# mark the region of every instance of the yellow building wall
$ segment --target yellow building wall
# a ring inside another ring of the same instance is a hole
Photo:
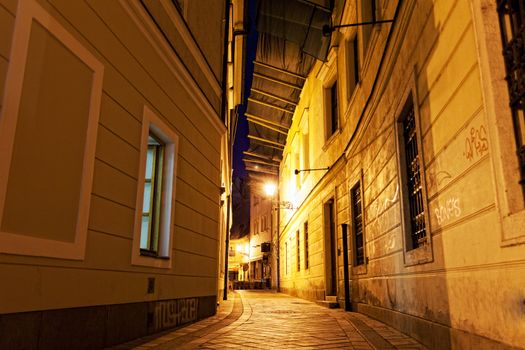
[[[212,122],[206,109],[213,111],[214,105],[201,108],[196,104],[184,82],[172,69],[158,49],[166,44],[146,34],[143,28],[131,19],[129,14],[119,1],[93,1],[89,2],[53,0],[37,2],[48,12],[72,35],[104,65],[103,89],[98,132],[85,258],[80,261],[6,254],[0,254],[0,274],[4,287],[0,292],[0,313],[5,313],[158,300],[200,296],[216,296],[217,290],[219,227],[219,203],[221,139],[226,130],[220,123],[218,113],[210,113],[218,122]],[[173,241],[172,269],[131,266],[131,257],[142,120],[145,104],[172,127],[179,136],[179,144]],[[3,96],[17,6],[17,0],[1,0],[0,6],[0,98]],[[156,279],[155,293],[147,294],[148,280],[151,276]],[[222,58],[221,49],[212,54],[214,70]],[[213,101],[220,101],[220,96],[206,86]],[[221,30],[209,36],[222,43]],[[218,81],[211,81],[202,85],[219,86]],[[217,11],[213,15],[222,16],[224,11]]]
[[[467,349],[482,345],[488,348],[523,345],[525,327],[521,315],[525,276],[524,246],[505,244],[500,205],[494,183],[499,179],[495,158],[501,157],[491,146],[501,141],[490,137],[491,113],[482,81],[485,73],[479,47],[479,35],[474,16],[482,8],[479,1],[403,1],[383,60],[390,24],[374,26],[368,52],[360,57],[361,80],[354,94],[347,94],[346,40],[355,36],[355,29],[342,30],[333,36],[335,44],[326,63],[318,63],[308,78],[290,130],[283,158],[293,153],[292,135],[300,131],[300,119],[304,109],[308,108],[310,137],[310,168],[330,166],[331,170],[310,172],[300,189],[289,194],[289,186],[294,180],[293,170],[281,164],[281,198],[296,201],[298,208],[281,216],[281,286],[284,291],[313,300],[323,300],[325,296],[325,231],[322,206],[329,198],[335,198],[336,223],[338,235],[337,249],[342,250],[341,224],[347,223],[351,233],[349,190],[359,179],[363,182],[365,253],[369,260],[364,267],[350,267],[351,300],[355,310],[369,314],[411,334],[429,347]],[[410,90],[413,96],[421,136],[428,209],[427,234],[432,236],[431,262],[408,264],[403,239],[405,232],[401,216],[400,187],[396,122]],[[329,87],[334,78],[338,80],[341,129],[327,141],[324,134],[324,115],[323,88]],[[303,238],[303,224],[309,222],[309,270],[296,271],[296,231]],[[344,301],[343,253],[337,259],[338,299]],[[385,2],[381,8],[383,18],[393,18],[397,2]],[[355,21],[355,4],[346,4],[344,23]]]

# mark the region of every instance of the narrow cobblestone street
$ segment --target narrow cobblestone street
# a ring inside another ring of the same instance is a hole
[[[156,349],[160,350],[175,349],[354,349],[358,350],[373,349],[427,349],[413,339],[379,322],[358,313],[346,312],[340,309],[330,309],[322,307],[312,302],[282,294],[266,291],[251,291],[243,290],[229,295],[229,300],[223,303],[215,316],[185,327],[153,337],[144,338],[112,348],[113,349]]]

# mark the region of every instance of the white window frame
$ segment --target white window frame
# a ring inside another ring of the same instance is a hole
[[[141,141],[139,171],[137,185],[137,194],[135,212],[135,220],[132,249],[132,265],[148,266],[167,269],[172,267],[172,256],[173,234],[174,224],[173,226],[176,191],[176,184],[178,145],[179,138],[172,127],[154,113],[148,106],[144,106]],[[142,220],[142,213],[148,141],[151,132],[164,143],[165,150],[164,155],[164,166],[163,171],[161,212],[159,232],[159,243],[157,256],[141,255],[140,243]]]
[[[24,0],[18,2],[13,38],[0,121],[0,222],[2,222],[7,190],[9,172],[24,78],[32,24],[36,21],[42,26],[88,67],[93,71],[92,85],[84,151],[78,212],[74,242],[66,242],[28,236],[6,232],[0,232],[0,252],[14,254],[60,258],[76,260],[83,260],[85,256],[91,194],[93,179],[95,152],[102,91],[104,65],[52,16],[34,0]]]

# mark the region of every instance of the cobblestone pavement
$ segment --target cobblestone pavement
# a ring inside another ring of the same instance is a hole
[[[324,308],[312,302],[282,294],[269,291],[251,291],[243,290],[229,295],[229,300],[222,303],[216,315],[188,326],[166,333],[141,339],[111,348],[120,350],[131,349],[147,350],[190,349],[352,349],[358,350],[373,349],[426,349],[422,344],[382,323],[361,314],[335,309]]]

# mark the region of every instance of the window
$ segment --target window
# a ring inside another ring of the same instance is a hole
[[[511,112],[512,113],[520,172],[520,182],[524,196],[525,194],[525,68],[522,63],[525,51],[523,47],[523,39],[525,36],[525,6],[522,1],[514,0],[498,0],[498,12],[503,45],[503,53],[505,62],[506,76],[509,91]]]
[[[305,269],[308,269],[309,267],[309,253],[308,230],[308,222],[305,222],[304,225],[304,239],[303,237],[304,245],[304,255]]]
[[[371,22],[375,21],[376,17],[376,0],[361,0],[361,22]],[[362,34],[363,52],[363,57],[366,52],[369,44],[372,31],[374,25],[361,25]]]
[[[285,265],[284,263],[285,267],[285,275],[289,274],[288,273],[288,242],[285,242]]]
[[[352,95],[356,88],[359,81],[359,59],[358,42],[357,35],[352,39],[347,41],[346,55],[347,63],[347,99],[350,99]]]
[[[406,215],[408,223],[407,228],[410,233],[410,237],[407,241],[406,250],[416,249],[426,243],[427,237],[425,219],[425,215],[421,168],[421,159],[418,144],[418,138],[414,108],[410,96],[409,103],[402,115],[401,121],[402,131],[402,142],[400,143],[403,147],[403,152],[404,164],[403,189],[407,196],[408,202],[408,212]]]
[[[327,113],[326,120],[326,137],[327,139],[337,131],[339,127],[338,110],[338,106],[337,81],[335,81],[329,88],[325,89],[325,103],[327,104],[326,113]]]
[[[141,253],[146,254],[151,254],[156,255],[158,251],[159,235],[161,208],[162,184],[164,153],[165,148],[164,145],[154,134],[150,133],[148,140],[148,146],[146,162],[144,185],[144,194],[142,210],[142,220],[140,242]]]
[[[354,255],[354,265],[357,266],[361,265],[365,263],[364,244],[363,226],[362,209],[362,204],[360,182],[358,182],[350,191],[351,208],[352,218],[353,241]]]
[[[170,268],[171,264],[173,220],[173,212],[175,197],[175,186],[178,144],[178,137],[170,126],[145,106],[143,119],[139,173],[138,177],[135,228],[133,243],[132,264],[165,268]]]
[[[297,267],[297,271],[300,271],[301,267],[300,260],[300,232],[301,231],[297,230],[296,235],[296,253]]]

